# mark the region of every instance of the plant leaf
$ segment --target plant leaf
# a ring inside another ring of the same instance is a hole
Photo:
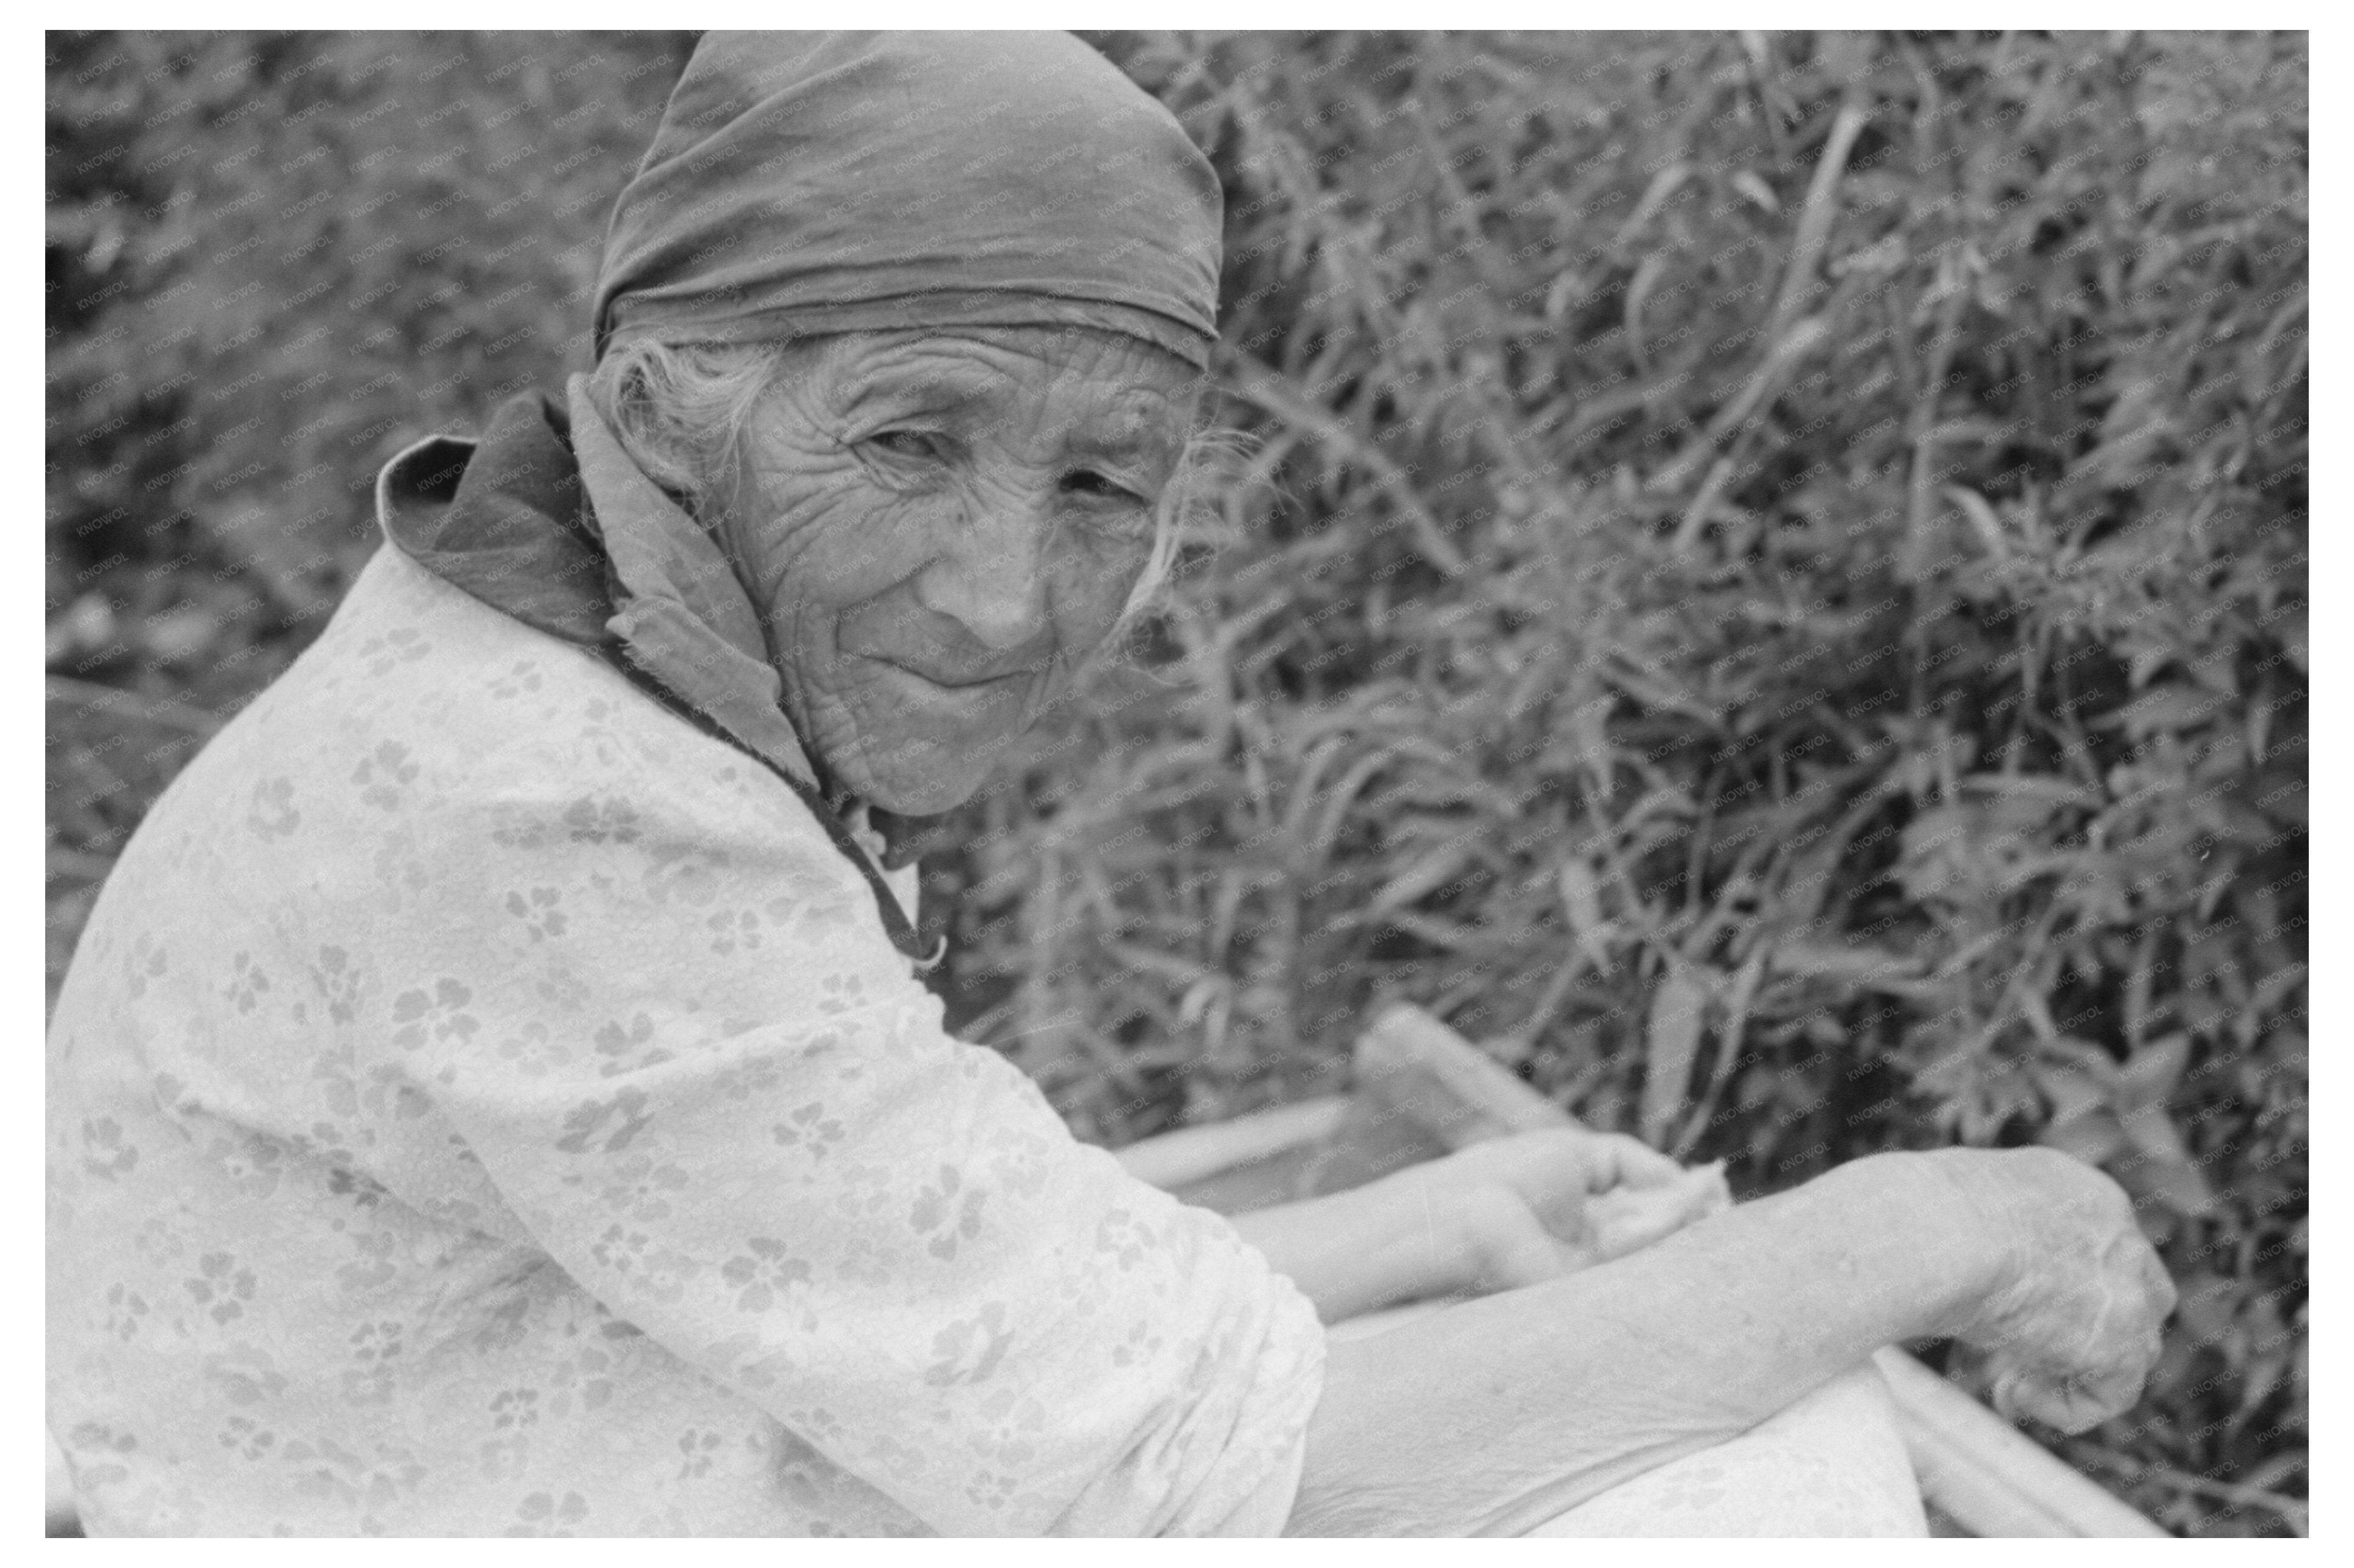
[[[1597,970],[1607,970],[1611,965],[1606,938],[1616,929],[1602,916],[1597,882],[1590,869],[1581,861],[1565,861],[1556,877],[1575,943]]]
[[[1689,969],[1674,968],[1653,992],[1647,1026],[1646,1066],[1640,1103],[1640,1128],[1646,1140],[1658,1145],[1684,1105],[1701,1034],[1709,991]]]

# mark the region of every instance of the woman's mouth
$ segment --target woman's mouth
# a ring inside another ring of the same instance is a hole
[[[902,691],[919,702],[969,705],[991,700],[1012,700],[1034,672],[1020,670],[980,676],[950,672],[936,673],[880,656],[868,656],[871,662],[890,672]]]
[[[949,691],[962,692],[986,690],[1017,679],[1034,676],[1037,672],[1026,668],[980,673],[936,670],[920,664],[880,655],[866,655],[869,659],[926,683]]]

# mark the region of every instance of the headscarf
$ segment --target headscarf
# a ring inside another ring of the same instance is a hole
[[[1138,336],[1204,368],[1214,336],[1223,198],[1214,172],[1170,112],[1093,50],[1067,34],[1006,32],[712,33],[702,37],[671,98],[652,143],[612,212],[593,309],[597,352],[634,334],[658,332],[673,342],[747,342],[842,331],[985,325],[1078,325]]]

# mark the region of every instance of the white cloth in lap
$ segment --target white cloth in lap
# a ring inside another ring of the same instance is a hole
[[[1878,1372],[1866,1363],[1831,1381],[1740,1437],[1670,1462],[1586,1501],[1526,1533],[1534,1536],[1688,1538],[1769,1537],[1925,1537],[1928,1531],[1918,1486],[1903,1445],[1892,1397]]]

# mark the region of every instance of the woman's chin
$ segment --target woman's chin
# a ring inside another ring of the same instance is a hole
[[[986,779],[997,751],[978,747],[960,751],[928,743],[891,757],[864,756],[835,770],[842,781],[859,800],[904,817],[935,816],[951,810],[971,798]]]

